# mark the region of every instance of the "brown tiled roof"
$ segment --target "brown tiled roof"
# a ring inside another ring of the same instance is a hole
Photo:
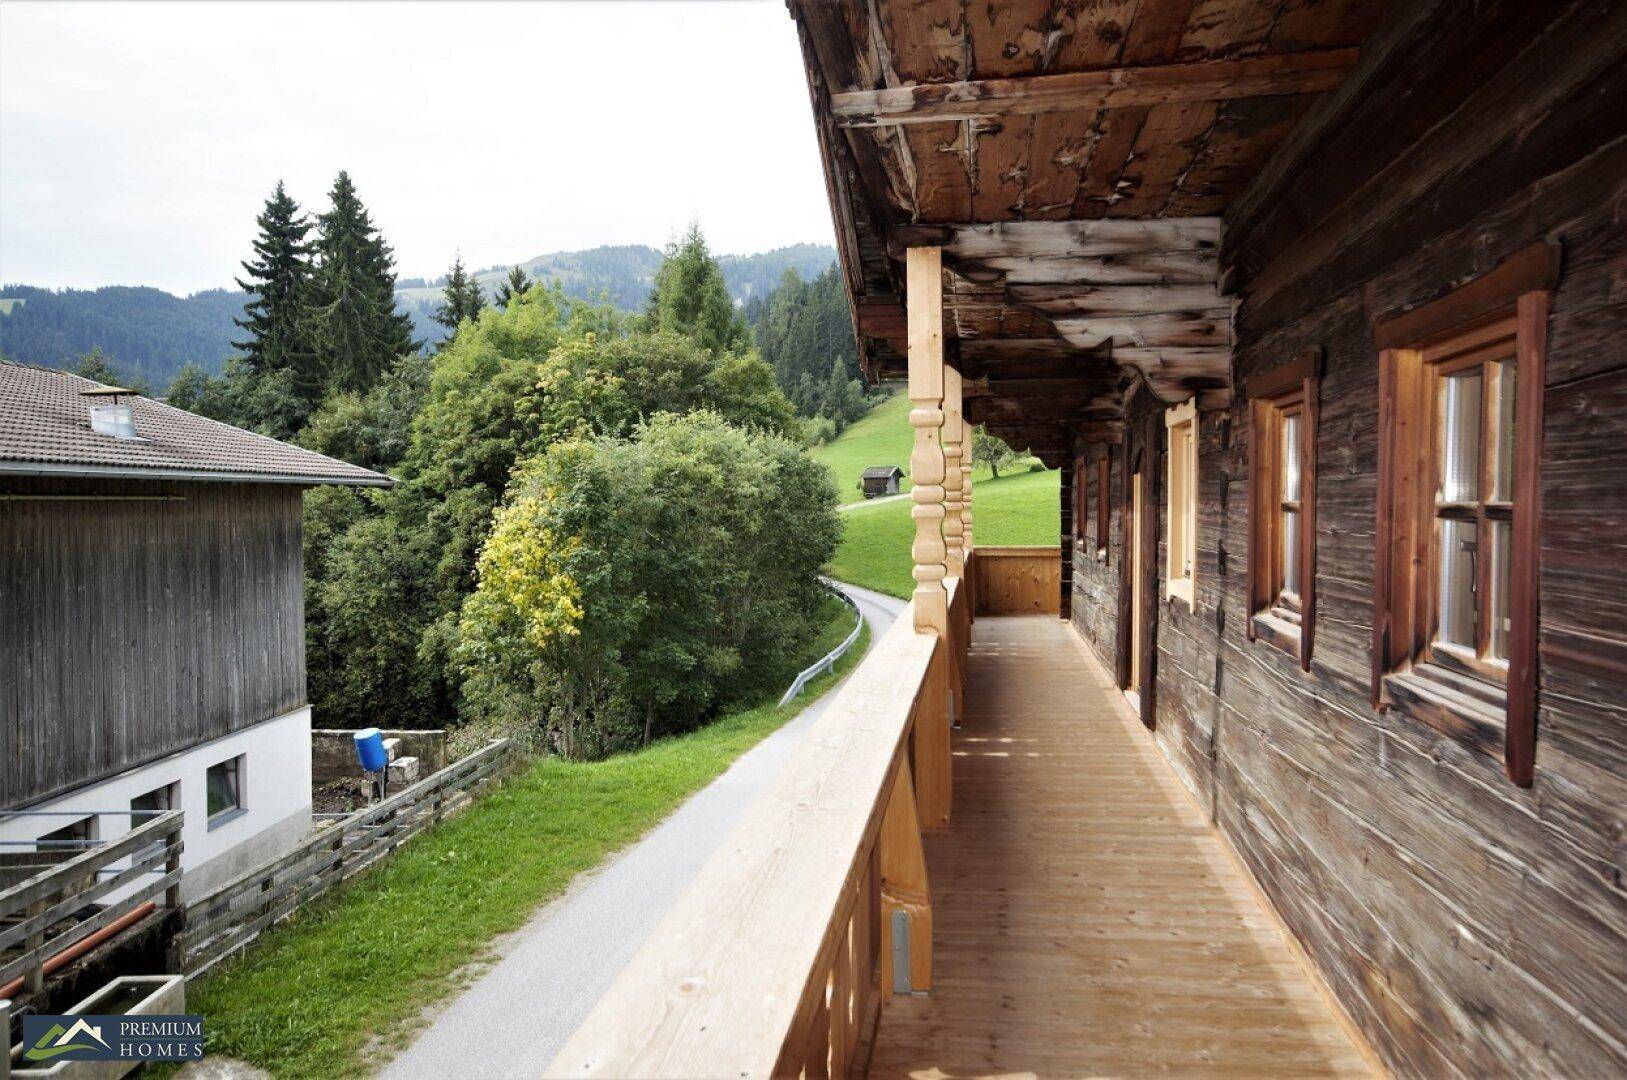
[[[119,399],[131,405],[139,440],[122,439],[91,430],[89,405],[108,400],[81,396],[101,384],[73,374],[0,360],[0,474],[33,474],[148,477],[156,479],[180,479],[386,486],[394,482],[387,476],[135,395]]]

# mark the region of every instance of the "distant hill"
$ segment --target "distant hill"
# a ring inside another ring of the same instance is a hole
[[[50,366],[71,367],[79,357],[98,345],[124,375],[138,377],[153,386],[164,387],[189,360],[215,372],[232,351],[231,340],[240,333],[232,320],[242,312],[246,294],[213,289],[182,298],[154,288],[121,286],[87,290],[51,290],[19,285],[0,286],[0,351],[11,359]]]
[[[147,287],[110,287],[92,290],[55,290],[0,284],[0,352],[12,359],[49,366],[70,367],[86,352],[98,345],[120,371],[163,388],[188,361],[218,373],[241,331],[231,321],[240,315],[248,295],[238,291],[212,290],[182,298]],[[567,296],[592,300],[603,294],[619,309],[638,310],[647,297],[662,256],[657,247],[626,245],[541,255],[520,263],[534,280],[559,281]],[[805,278],[815,277],[836,259],[833,247],[801,244],[756,254],[718,256],[728,289],[740,305],[773,289],[786,268],[794,268]],[[397,300],[413,318],[418,337],[433,344],[445,334],[431,316],[441,300],[440,281],[404,280]],[[477,273],[489,296],[508,272],[505,265]]]

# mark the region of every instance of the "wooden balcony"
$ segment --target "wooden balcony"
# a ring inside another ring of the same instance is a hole
[[[1364,1074],[1368,1068],[1253,891],[1109,681],[1066,624],[1053,617],[979,617],[973,630],[962,728],[953,733],[954,793],[951,830],[927,837],[933,916],[933,992],[925,997],[892,997],[884,1007],[868,1063],[870,1077],[948,1077],[1025,1074],[1044,1076],[1135,1075],[1157,1072],[1304,1076]]]
[[[972,616],[970,596],[1014,597],[1021,584],[950,579],[949,633],[917,633],[909,611],[883,637],[807,735],[805,743],[547,1070],[557,1076],[829,1076],[1120,1075],[1152,1072],[1340,1075],[1366,1072],[1368,1066],[1256,894],[1079,639],[1056,615]],[[972,559],[969,578],[1012,571],[1028,580],[1034,568],[1010,552],[999,559]]]

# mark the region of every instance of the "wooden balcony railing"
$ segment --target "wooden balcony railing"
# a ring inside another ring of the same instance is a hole
[[[861,1041],[872,1029],[883,995],[931,988],[931,895],[921,840],[922,831],[948,824],[951,785],[949,739],[950,709],[958,702],[971,614],[969,590],[951,578],[949,634],[917,633],[912,610],[901,615],[833,699],[775,782],[762,794],[548,1068],[552,1076],[841,1076]]]
[[[89,848],[0,892],[0,999],[41,992],[47,976],[78,954],[81,944],[104,930],[130,925],[158,908],[178,909],[184,812],[176,810],[160,814],[116,839]],[[93,916],[76,921],[76,915],[93,905],[101,905]]]
[[[1060,609],[1061,569],[1061,549],[1057,546],[980,546],[975,549],[976,571],[971,577],[974,584],[973,611],[980,615],[1020,615],[1057,614]]]

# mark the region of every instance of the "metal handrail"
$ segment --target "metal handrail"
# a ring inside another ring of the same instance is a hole
[[[825,578],[824,582],[833,594],[849,606],[855,612],[856,620],[854,628],[842,643],[815,663],[798,674],[778,703],[782,707],[798,696],[812,679],[829,670],[856,643],[864,624],[864,618],[855,601],[832,582]]]

